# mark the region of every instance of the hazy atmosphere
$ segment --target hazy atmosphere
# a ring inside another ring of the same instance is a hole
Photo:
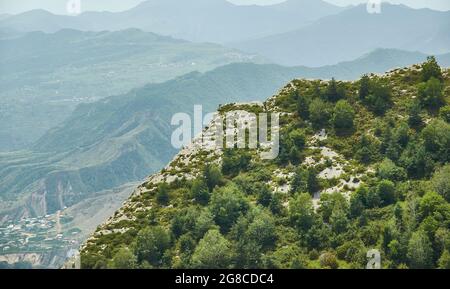
[[[65,6],[68,1],[64,0],[2,0],[0,4],[0,13],[6,13],[15,14],[34,9],[44,9],[57,14],[66,14],[66,10]],[[82,11],[122,11],[134,7],[144,0],[82,0]],[[450,10],[450,1],[446,0],[389,0],[388,2],[397,4],[399,3],[407,5],[414,8],[429,8],[437,10]],[[267,5],[284,2],[283,0],[227,0],[230,2],[240,5],[249,5],[253,4],[260,5]],[[328,2],[337,5],[342,6],[354,4],[366,3],[366,0],[325,0]]]
[[[236,5],[220,0],[0,0],[0,269],[72,268],[102,269],[450,269],[450,0],[404,0],[364,5],[362,0],[290,0],[280,3],[274,0],[232,0]],[[299,285],[305,276],[294,275]],[[210,288],[205,277],[200,287]]]

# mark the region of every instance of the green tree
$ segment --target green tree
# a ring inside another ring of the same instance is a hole
[[[194,251],[196,247],[197,243],[195,239],[191,233],[189,233],[182,235],[179,239],[177,244],[177,248],[179,251],[179,259],[174,261],[172,265],[173,269],[183,269],[190,268],[191,266],[191,258]]]
[[[446,212],[446,207],[448,207],[448,204],[442,196],[435,192],[431,191],[432,192],[427,192],[421,199],[419,205],[419,212],[422,219],[424,219],[429,216],[433,216],[436,213]]]
[[[392,260],[396,263],[398,263],[403,259],[403,255],[402,251],[403,251],[401,243],[397,240],[395,239],[391,241],[390,241],[387,247],[388,247],[387,253],[391,260]]]
[[[422,137],[424,141],[425,148],[431,155],[435,160],[443,162],[448,162],[450,159],[450,124],[438,119],[431,122],[423,129],[422,133]]]
[[[207,232],[212,229],[219,229],[217,225],[216,225],[214,221],[214,217],[210,210],[208,208],[204,208],[200,213],[198,217],[195,221],[194,230],[193,228],[192,232],[197,239],[199,239],[203,237],[206,233]]]
[[[277,238],[275,221],[271,214],[265,210],[261,210],[256,213],[252,220],[249,224],[244,236],[245,236],[247,240],[252,240],[256,242],[263,248],[272,248],[275,244]]]
[[[269,207],[270,211],[275,215],[282,215],[284,211],[283,201],[282,194],[280,193],[274,193],[271,201]]]
[[[407,170],[409,176],[416,178],[421,178],[430,174],[434,165],[433,159],[431,157],[430,153],[427,152],[422,142],[418,139],[414,139],[409,142],[406,148],[401,155],[399,161],[400,165]]]
[[[108,267],[112,269],[135,269],[137,266],[137,259],[135,255],[127,248],[125,247],[121,247],[117,252],[112,259]]]
[[[318,180],[317,179],[317,174],[316,170],[312,167],[305,168],[301,167],[296,170],[293,180],[291,184],[291,192],[294,193],[298,192],[303,193],[307,192],[312,195],[320,189]]]
[[[360,186],[356,191],[356,192],[351,195],[350,202],[350,215],[353,219],[354,218],[360,217],[363,212],[367,207],[367,200],[368,190],[366,186]]]
[[[340,207],[335,207],[332,212],[331,216],[330,217],[330,223],[332,230],[335,234],[341,234],[347,231],[349,225],[348,214],[347,216],[347,211]]]
[[[304,232],[308,231],[311,227],[313,223],[314,217],[314,212],[312,204],[312,200],[310,195],[305,193],[300,193],[295,196],[289,203],[289,217],[292,224],[295,227],[299,230]]]
[[[326,89],[324,96],[328,101],[335,102],[341,99],[345,99],[346,93],[345,89],[342,85],[338,84],[334,78],[332,78],[332,79],[329,83]]]
[[[238,175],[242,171],[244,171],[248,169],[251,159],[251,154],[244,149],[232,149],[228,148],[230,149],[225,149],[223,153],[222,170],[223,173],[228,176],[234,176]]]
[[[204,238],[200,240],[192,256],[192,267],[200,269],[225,269],[230,268],[232,263],[233,257],[231,244],[228,240],[224,238],[218,230],[210,230],[205,234]]]
[[[387,158],[383,160],[383,161],[378,167],[377,173],[380,178],[383,179],[393,181],[401,181],[405,179],[407,177],[405,169],[396,165],[393,161]]]
[[[371,85],[369,76],[366,74],[361,77],[359,84],[359,96],[360,100],[364,101],[370,93],[370,85]]]
[[[303,150],[305,146],[306,142],[306,138],[305,134],[302,130],[298,129],[296,129],[289,133],[289,136],[294,146],[296,146],[298,149]]]
[[[254,208],[245,216],[240,217],[238,221],[232,229],[230,235],[236,241],[237,263],[238,268],[258,268],[263,253],[264,253],[273,248],[277,239],[275,221],[270,213],[261,207]]]
[[[315,249],[319,250],[326,249],[330,244],[330,239],[333,234],[330,227],[319,219],[315,219],[318,221],[314,221],[313,224],[306,234],[306,243],[308,248],[312,250]]]
[[[395,185],[394,183],[388,180],[383,180],[381,181],[380,181],[377,187],[377,191],[379,196],[382,203],[382,205],[386,206],[395,203],[396,200]]]
[[[370,109],[375,113],[379,115],[383,115],[391,104],[391,100],[392,96],[391,88],[380,80],[379,79],[375,79],[371,81],[370,94],[366,96],[364,102],[368,107]]]
[[[216,166],[215,165],[207,164],[205,167],[203,174],[206,184],[210,192],[217,186],[221,184],[223,178],[221,170]]]
[[[408,112],[409,114],[408,119],[408,123],[411,127],[416,128],[420,127],[422,125],[423,121],[421,115],[420,116],[421,111],[421,107],[419,102],[417,101],[412,101],[408,108]]]
[[[257,195],[258,203],[265,207],[269,207],[271,202],[272,202],[273,197],[273,193],[268,185],[259,183],[256,184],[257,190]]]
[[[339,101],[338,101],[335,107],[332,122],[335,129],[339,131],[343,131],[352,129],[354,124],[355,112],[351,105],[346,101],[345,100],[341,100]]]
[[[305,120],[309,119],[309,106],[311,101],[310,98],[299,94],[297,98],[297,112],[300,117]]]
[[[427,61],[422,64],[421,69],[422,67],[421,76],[421,81],[426,82],[432,78],[435,78],[439,80],[439,81],[443,81],[443,78],[442,71],[434,56],[429,56],[431,57],[427,57]]]
[[[439,269],[450,269],[450,254],[448,250],[444,250],[444,251],[438,261]]]
[[[162,258],[165,252],[170,246],[170,237],[166,230],[159,226],[157,227],[147,227],[141,230],[138,234],[136,240],[135,254],[136,254],[138,262],[141,263],[145,261],[149,262],[152,266],[160,266],[162,263]]]
[[[443,86],[441,82],[436,78],[432,77],[426,82],[420,83],[418,87],[418,94],[421,104],[425,107],[433,108],[437,108],[444,104],[445,100],[443,92]]]
[[[333,211],[337,210],[341,210],[345,212],[345,214],[347,214],[349,210],[346,198],[340,193],[334,193],[332,194],[323,194],[320,199],[320,206],[318,210],[318,213],[320,213],[324,222],[328,223],[330,222],[330,218],[332,215]]]
[[[363,134],[360,139],[358,144],[356,146],[356,156],[361,162],[366,164],[374,161],[378,159],[379,157],[379,145],[380,147],[379,141],[374,138],[371,136]]]
[[[198,209],[194,207],[189,207],[183,209],[173,217],[171,224],[171,231],[173,234],[175,238],[177,238],[182,235],[186,233],[192,232],[194,229],[196,221],[199,216],[200,213]]]
[[[310,104],[309,108],[310,116],[310,120],[315,128],[318,128],[325,127],[328,125],[331,115],[331,110],[329,104],[326,103],[319,98],[315,98]]]
[[[434,174],[432,179],[432,183],[434,190],[447,200],[447,202],[450,202],[450,164],[447,164],[439,170]]]
[[[162,183],[158,186],[156,194],[156,199],[159,205],[167,205],[169,202],[169,187],[166,183]]]
[[[418,231],[413,233],[410,239],[408,244],[407,255],[409,262],[409,267],[412,269],[427,269],[433,267],[433,250],[429,239],[425,232],[421,231]]]
[[[205,182],[201,179],[196,179],[193,183],[191,189],[191,194],[194,199],[200,204],[205,205],[208,203],[210,197],[210,193],[208,188]]]
[[[249,207],[248,201],[246,199],[244,195],[236,186],[237,185],[232,184],[225,187],[218,188],[213,192],[210,204],[210,209],[214,217],[216,224],[220,226],[222,232],[228,232],[229,230],[241,215],[246,213]]]

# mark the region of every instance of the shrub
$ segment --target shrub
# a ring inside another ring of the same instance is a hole
[[[322,268],[327,269],[338,269],[339,267],[336,257],[333,253],[327,252],[325,253],[324,253],[319,257],[319,261]]]
[[[156,194],[156,199],[159,205],[167,205],[169,201],[169,186],[165,183],[163,183],[158,186]]]

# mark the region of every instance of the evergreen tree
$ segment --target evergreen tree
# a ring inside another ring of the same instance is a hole
[[[210,193],[208,188],[204,181],[200,179],[198,179],[193,182],[191,189],[191,194],[194,199],[200,204],[205,205],[208,203],[210,197]]]
[[[167,205],[169,201],[169,186],[165,183],[163,183],[158,186],[156,194],[156,199],[159,205]]]
[[[303,95],[298,95],[297,100],[297,112],[300,117],[305,120],[309,119],[309,111],[310,99]]]
[[[423,123],[422,118],[420,115],[421,111],[420,103],[417,101],[413,101],[409,107],[409,113],[408,122],[411,127],[416,128],[420,127],[422,124]]]
[[[431,78],[435,78],[441,82],[443,81],[443,78],[442,71],[434,56],[428,56],[426,62],[422,64],[421,78],[422,82],[426,82],[430,80]]]
[[[407,256],[409,261],[409,267],[412,269],[427,269],[432,267],[433,263],[433,251],[429,237],[422,231],[418,231],[413,233],[409,241],[408,246]]]
[[[341,85],[338,84],[334,78],[332,78],[328,85],[324,97],[325,95],[326,100],[333,102],[336,102],[341,99],[344,99],[346,94],[345,88]]]
[[[360,80],[359,93],[359,98],[364,101],[370,93],[370,80],[369,76],[365,74],[362,77]]]
[[[290,201],[289,206],[289,217],[294,227],[303,232],[307,232],[313,224],[314,216],[314,212],[312,204],[311,195],[304,193],[298,194]]]
[[[354,122],[355,112],[351,105],[346,101],[345,100],[341,100],[337,102],[337,103],[334,110],[333,118],[332,122],[336,130],[340,131],[349,130],[353,128]]]
[[[330,119],[331,113],[331,111],[330,106],[319,98],[315,98],[311,103],[309,107],[310,119],[310,120],[315,128],[319,128],[326,127],[328,124]]]
[[[445,98],[443,92],[443,86],[439,80],[435,77],[431,77],[428,81],[423,83],[419,84],[418,88],[418,92],[420,103],[421,101],[422,106],[434,109],[439,107],[445,103]]]

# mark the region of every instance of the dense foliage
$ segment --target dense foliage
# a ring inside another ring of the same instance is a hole
[[[135,209],[124,212],[133,218],[110,223],[101,228],[87,244],[82,253],[82,267],[88,268],[364,268],[367,263],[367,252],[372,249],[380,250],[383,268],[450,268],[450,126],[448,122],[449,88],[449,75],[435,64],[434,58],[430,58],[423,65],[405,69],[399,69],[383,76],[365,75],[358,82],[318,81],[296,80],[292,82],[293,89],[285,89],[274,99],[272,105],[288,113],[282,119],[280,156],[274,161],[261,160],[256,153],[249,150],[225,150],[220,165],[205,161],[204,167],[194,180],[181,179],[171,183],[157,186],[131,201],[135,203]],[[320,148],[329,148],[342,155],[343,159],[321,156]],[[323,177],[323,172],[337,166],[342,168],[343,173],[335,177]],[[326,129],[328,137],[317,140],[316,131]],[[288,186],[287,192],[279,189]]]

